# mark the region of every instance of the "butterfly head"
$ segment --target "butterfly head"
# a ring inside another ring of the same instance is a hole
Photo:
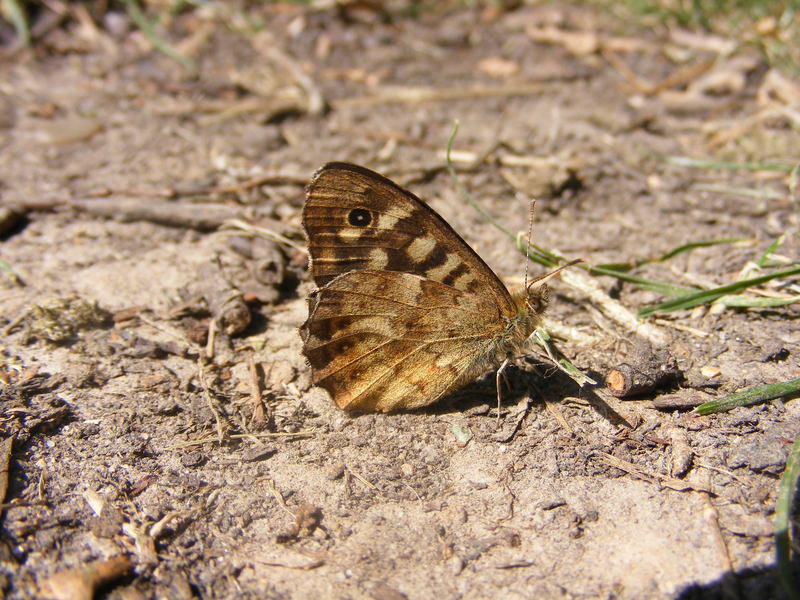
[[[539,315],[545,310],[549,299],[549,290],[546,284],[542,280],[537,280],[526,284],[523,296],[521,299],[527,312],[534,314]]]
[[[515,296],[518,305],[527,312],[532,314],[539,315],[543,312],[547,304],[549,295],[546,282],[565,269],[578,263],[583,262],[582,259],[577,259],[553,270],[525,284],[523,292]]]

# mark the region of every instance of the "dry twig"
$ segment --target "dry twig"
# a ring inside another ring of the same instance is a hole
[[[594,304],[598,306],[607,317],[627,330],[648,340],[654,347],[659,348],[666,346],[670,339],[663,330],[651,324],[640,321],[636,316],[619,302],[610,297],[600,286],[596,280],[577,269],[563,271],[560,278],[569,285],[584,292]]]
[[[639,466],[604,452],[597,452],[596,455],[609,465],[619,469],[641,479],[648,481],[656,482],[668,488],[678,491],[684,491],[693,490],[711,493],[710,489],[707,485],[685,481],[655,473],[649,473]]]

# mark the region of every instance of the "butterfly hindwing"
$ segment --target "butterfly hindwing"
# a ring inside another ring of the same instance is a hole
[[[503,322],[497,319],[489,320],[475,309],[462,291],[413,274],[387,271],[365,270],[345,274],[334,279],[312,299],[311,314],[303,330],[305,354],[314,368],[314,383],[327,389],[342,409],[364,411],[384,411],[414,408],[431,403],[464,381],[473,380],[495,360],[495,349],[486,341],[501,337]]]

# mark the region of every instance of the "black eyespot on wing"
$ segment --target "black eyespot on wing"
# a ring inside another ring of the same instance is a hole
[[[357,208],[350,211],[347,218],[350,225],[356,227],[366,227],[372,222],[372,215],[368,210],[361,208]]]

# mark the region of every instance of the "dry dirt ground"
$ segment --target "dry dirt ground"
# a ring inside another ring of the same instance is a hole
[[[772,525],[778,482],[791,442],[800,432],[800,402],[779,401],[706,417],[654,404],[672,396],[697,403],[749,386],[799,377],[800,335],[797,306],[768,309],[701,308],[660,316],[638,334],[607,306],[635,311],[665,298],[606,277],[554,281],[548,323],[565,355],[599,383],[610,368],[640,352],[668,352],[681,370],[679,381],[631,401],[615,400],[601,385],[578,387],[535,349],[509,373],[510,388],[496,428],[493,374],[427,410],[404,414],[352,416],[337,409],[323,390],[313,387],[298,333],[310,289],[300,218],[306,180],[331,159],[357,162],[382,172],[426,199],[508,281],[523,275],[524,261],[513,245],[469,206],[441,165],[454,119],[462,124],[453,148],[462,181],[477,201],[511,232],[527,230],[530,196],[538,198],[534,242],[595,264],[656,257],[686,242],[738,236],[746,241],[700,248],[638,269],[637,275],[683,285],[715,286],[730,283],[780,235],[786,236],[774,259],[798,262],[798,214],[783,174],[683,168],[659,160],[666,155],[750,161],[799,160],[796,114],[784,110],[798,89],[745,44],[668,28],[634,29],[587,7],[523,6],[514,10],[456,8],[424,11],[415,17],[377,12],[366,5],[336,11],[275,4],[253,9],[264,25],[230,10],[195,9],[175,17],[164,36],[196,64],[187,68],[157,52],[122,14],[108,13],[98,27],[81,10],[37,43],[35,53],[6,57],[0,72],[0,195],[22,218],[2,233],[0,292],[0,427],[11,455],[0,539],[0,588],[8,598],[73,597],[88,564],[111,573],[98,595],[109,598],[783,598],[776,577]],[[274,242],[248,225],[284,235],[292,244]],[[210,322],[218,324],[213,343],[206,342]],[[729,193],[733,188],[759,191],[759,196]]]

